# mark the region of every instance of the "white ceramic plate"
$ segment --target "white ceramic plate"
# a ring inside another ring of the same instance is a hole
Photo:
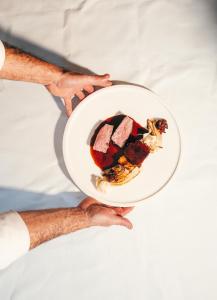
[[[73,181],[84,193],[95,198],[103,203],[118,206],[135,206],[162,189],[172,176],[178,164],[180,153],[180,135],[175,121],[171,114],[159,100],[155,94],[145,88],[129,85],[117,85],[99,90],[89,96],[76,107],[68,121],[65,129],[63,141],[63,151],[66,166]],[[168,130],[163,136],[163,148],[157,152],[148,156],[144,161],[139,175],[125,185],[117,186],[113,186],[105,193],[98,191],[95,186],[93,178],[101,174],[101,171],[95,164],[90,153],[90,140],[97,126],[105,119],[120,113],[126,114],[135,119],[137,122],[146,127],[146,122],[147,118],[165,118],[168,123]]]

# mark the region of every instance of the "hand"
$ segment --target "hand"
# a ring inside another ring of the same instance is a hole
[[[76,95],[82,101],[85,97],[83,90],[91,94],[94,90],[94,86],[105,87],[112,85],[112,83],[109,79],[110,75],[109,74],[101,75],[86,75],[75,73],[70,72],[66,72],[61,75],[57,82],[52,83],[46,86],[50,93],[56,96],[63,98],[65,103],[66,113],[69,118],[72,112],[72,98]]]
[[[133,209],[133,207],[114,207],[105,205],[98,202],[95,199],[88,197],[80,203],[79,207],[86,212],[86,213],[88,217],[89,226],[104,226],[119,225],[127,227],[128,229],[132,229],[133,225],[127,218],[123,217]]]

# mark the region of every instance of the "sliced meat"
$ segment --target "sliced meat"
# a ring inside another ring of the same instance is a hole
[[[99,131],[96,138],[95,142],[93,146],[93,149],[100,152],[106,153],[108,149],[110,140],[112,134],[113,128],[113,126],[108,124],[105,124]]]
[[[112,141],[121,148],[122,148],[129,137],[132,131],[133,125],[133,120],[127,116],[122,120],[122,121],[118,127],[115,131],[112,137]]]

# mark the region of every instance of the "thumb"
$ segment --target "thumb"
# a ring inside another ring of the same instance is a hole
[[[93,85],[102,87],[106,87],[112,85],[112,82],[109,80],[110,76],[109,74],[106,74],[102,75],[89,75],[88,78],[90,84]]]
[[[120,216],[116,216],[114,220],[114,225],[118,225],[128,227],[126,228],[131,229],[133,228],[133,224],[126,218]]]

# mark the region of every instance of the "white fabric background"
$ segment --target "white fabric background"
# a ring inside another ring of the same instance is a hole
[[[134,224],[133,232],[117,227],[88,229],[56,239],[35,249],[0,273],[0,298],[6,300],[52,299],[103,300],[217,300],[216,278],[217,266],[217,141],[216,137],[217,121],[217,4],[215,0],[109,0],[65,0],[29,1],[1,0],[0,5],[0,38],[51,61],[67,65],[71,62],[87,68],[97,73],[110,72],[113,79],[142,84],[157,92],[174,115],[179,125],[182,138],[182,157],[179,168],[171,182],[158,194],[128,215]],[[66,175],[61,149],[62,135],[66,121],[60,102],[56,102],[41,85],[3,81],[0,84],[0,183],[1,187],[0,200],[1,211],[12,209],[30,209],[76,205],[83,196],[72,184]]]

